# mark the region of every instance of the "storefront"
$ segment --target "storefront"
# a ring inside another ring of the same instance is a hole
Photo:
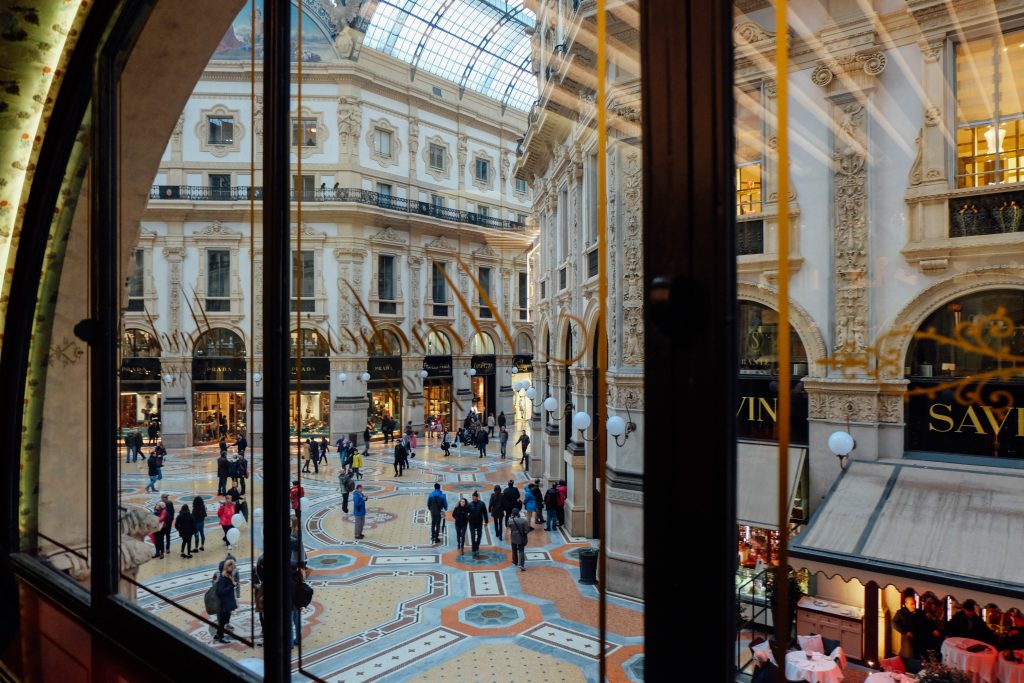
[[[302,437],[330,437],[330,373],[329,348],[324,338],[314,330],[304,329],[302,335],[301,363],[298,363],[297,332],[291,333],[290,394],[290,404],[289,425],[290,433],[293,437],[301,427]],[[301,366],[301,375],[297,372]]]
[[[450,429],[452,425],[452,402],[453,394],[452,357],[448,356],[428,356],[424,358],[423,369],[428,373],[423,382],[424,410],[424,424],[429,425],[432,419],[442,421],[444,426]]]
[[[367,397],[369,403],[367,417],[368,428],[372,434],[380,434],[383,418],[390,417],[394,423],[396,433],[401,431],[404,424],[402,417],[402,360],[400,356],[369,357],[367,369],[371,379],[367,382]]]
[[[533,376],[532,354],[518,354],[513,357],[511,381],[513,387],[520,383],[526,386],[532,386]],[[526,396],[524,391],[513,393],[514,420],[518,422],[528,420],[532,413],[532,403]]]
[[[495,413],[496,390],[496,360],[494,355],[473,355],[471,359],[471,368],[477,372],[471,378],[472,407],[486,419],[487,416]]]
[[[192,366],[192,397],[193,439],[196,444],[216,442],[222,437],[233,440],[246,431],[247,426],[245,345],[240,336],[228,329],[214,328],[201,336],[196,344]]]
[[[131,429],[140,429],[145,431],[151,423],[160,424],[161,380],[160,348],[152,334],[140,329],[127,329],[122,335],[119,408],[119,426],[120,430]]]

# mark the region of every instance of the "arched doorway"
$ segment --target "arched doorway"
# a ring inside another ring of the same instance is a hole
[[[121,342],[120,391],[119,400],[119,426],[121,430],[146,428],[151,424],[160,425],[161,384],[160,345],[153,334],[138,328],[128,328],[122,333]]]
[[[369,355],[367,368],[370,378],[367,383],[367,398],[369,403],[367,417],[368,428],[373,435],[385,433],[384,426],[392,424],[392,429],[399,429],[403,426],[402,413],[402,356],[403,348],[399,337],[390,329],[380,329],[369,341],[368,349]]]
[[[484,422],[488,416],[495,413],[496,389],[496,369],[495,346],[493,338],[486,332],[475,334],[470,343],[471,367],[475,372],[471,379],[472,409],[482,414]]]
[[[239,434],[245,433],[247,424],[246,405],[246,351],[244,342],[239,334],[225,328],[213,328],[202,334],[195,343],[192,365],[192,400],[193,438],[195,444],[215,442],[221,438],[236,439]]]
[[[423,382],[424,410],[424,423],[429,429],[432,422],[447,429],[452,426],[452,407],[453,385],[451,346],[451,341],[442,330],[430,330],[425,339],[425,353],[423,369],[428,373]]]
[[[1024,372],[1024,290],[996,289],[974,293],[951,300],[938,307],[921,323],[910,343],[904,363],[904,374],[910,381],[906,413],[905,446],[907,451],[952,453],[975,456],[1024,459]],[[967,379],[966,391],[942,390],[929,395],[929,389]]]
[[[330,437],[330,348],[325,338],[317,330],[303,329],[291,332],[290,395],[290,428],[292,437],[300,430],[303,437]],[[301,377],[297,371],[300,347],[301,349]]]
[[[530,386],[533,382],[533,340],[526,331],[520,333],[516,336],[514,351],[512,373],[511,380],[514,387],[517,382]],[[523,429],[532,412],[532,402],[523,392],[514,392],[514,409],[515,431]]]

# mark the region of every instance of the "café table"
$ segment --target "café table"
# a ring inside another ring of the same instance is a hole
[[[878,672],[868,676],[863,683],[912,683],[918,679],[911,674],[889,673],[891,672]]]
[[[787,654],[785,658],[785,670],[786,678],[793,681],[805,681],[809,683],[838,683],[843,680],[843,673],[835,661],[820,653],[811,653],[811,658],[806,657],[808,653],[801,651],[794,651]]]
[[[992,646],[973,639],[960,637],[949,637],[942,643],[941,652],[945,664],[970,674],[973,683],[997,683],[997,650]],[[972,652],[967,649],[977,645],[984,646],[984,649],[977,652]]]
[[[1007,661],[1001,654],[998,658],[998,679],[1000,683],[1024,683],[1024,650],[1016,650],[1015,653],[1016,658],[1023,661],[1017,662]]]

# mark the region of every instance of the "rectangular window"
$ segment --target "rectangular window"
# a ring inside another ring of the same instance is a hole
[[[516,216],[516,222],[517,222],[522,225],[525,225],[527,219],[527,215],[524,213],[517,213]]]
[[[762,199],[764,151],[763,138],[763,109],[761,88],[750,91],[744,91],[737,97],[735,126],[736,144],[735,156],[736,170],[736,206],[738,215],[757,214],[763,212]]]
[[[383,197],[391,197],[392,195],[393,185],[386,183],[382,183],[378,182],[377,185],[377,193]]]
[[[434,144],[430,144],[429,151],[429,159],[430,167],[436,170],[443,171],[445,170],[445,149],[440,145]]]
[[[1021,168],[1024,163],[1024,108],[1017,90],[1024,76],[1024,30],[960,43],[956,48],[957,147],[957,187],[979,187],[996,183],[1014,183],[1024,181]]]
[[[527,183],[525,179],[517,178],[515,180],[515,191],[519,193],[527,193]]]
[[[292,199],[295,200],[301,191],[303,201],[313,201],[315,193],[315,175],[304,175],[300,177],[296,175],[292,176],[293,180]]]
[[[211,199],[230,199],[231,195],[231,174],[210,173],[208,177],[209,181]]]
[[[558,262],[560,263],[568,257],[569,249],[569,214],[568,195],[567,190],[562,190],[559,194],[558,206],[557,207],[559,224],[558,225],[559,234],[558,251]]]
[[[129,280],[128,287],[129,300],[128,305],[128,311],[144,311],[144,250],[138,248],[134,253],[132,273]]]
[[[600,199],[598,195],[598,159],[596,154],[589,155],[589,172],[587,180],[587,197],[586,204],[587,208],[586,233],[586,245],[590,245],[596,243],[597,239],[597,203]]]
[[[489,207],[485,205],[477,205],[477,212],[481,218],[485,219],[489,217]]]
[[[488,297],[492,297],[491,288],[491,268],[487,267],[480,267],[478,270],[478,279],[481,289]],[[479,295],[480,313],[480,318],[492,318],[491,312],[484,301],[483,295]]]
[[[447,286],[447,282],[444,277],[444,272],[446,267],[444,263],[435,261],[432,265],[432,294],[431,298],[433,306],[433,315],[444,317],[448,316],[448,308],[447,303],[448,299]]]
[[[378,298],[382,301],[395,301],[395,257],[392,255],[378,255]]]
[[[567,268],[564,267],[559,269],[558,273],[559,281],[559,291],[564,290],[567,285]]]
[[[437,209],[441,209],[445,208],[445,199],[443,196],[436,194],[431,194],[431,206]]]
[[[317,135],[318,127],[316,118],[292,118],[292,146],[303,146],[314,147],[317,143]]]
[[[475,176],[476,180],[485,183],[489,183],[489,167],[490,165],[488,161],[483,159],[475,159]]]
[[[528,320],[528,313],[527,309],[528,303],[528,286],[527,273],[521,270],[518,274],[518,296],[519,320]]]
[[[391,132],[379,129],[375,129],[374,134],[374,153],[378,156],[387,158],[391,158],[392,154],[391,147]]]
[[[230,298],[231,294],[230,279],[230,250],[207,250],[207,287],[206,310],[210,312],[225,312],[230,311]]]
[[[289,286],[292,292],[291,305],[291,311],[311,312],[315,311],[314,285],[315,265],[314,251],[309,250],[293,251],[292,268]],[[298,291],[301,296],[301,307],[299,299],[295,294],[295,288],[297,280],[300,286]]]
[[[208,119],[208,144],[213,145],[224,145],[233,143],[233,117],[211,116]]]

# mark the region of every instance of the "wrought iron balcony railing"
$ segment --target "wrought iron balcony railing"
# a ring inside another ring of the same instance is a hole
[[[524,227],[524,223],[457,209],[437,206],[431,203],[358,188],[324,188],[300,191],[304,202],[346,202],[362,204],[412,214],[432,217],[442,220],[507,231],[521,231]],[[262,199],[263,188],[259,186],[243,186],[226,188],[205,186],[153,185],[148,198],[156,200],[215,201],[247,201],[251,198],[258,200]],[[298,194],[294,189],[290,192],[292,201],[298,200]]]
[[[736,222],[736,255],[738,256],[764,253],[764,221],[760,219]]]
[[[960,199],[950,199],[949,204],[949,237],[965,237],[1024,231],[1024,191],[1008,191],[982,195],[974,195]]]

